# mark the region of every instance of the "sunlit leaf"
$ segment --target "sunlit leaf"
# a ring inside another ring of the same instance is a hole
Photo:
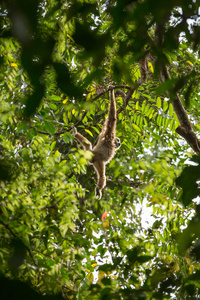
[[[89,135],[93,137],[93,136],[92,132],[87,129],[84,129]]]
[[[136,131],[141,132],[141,131],[140,127],[135,124],[132,124],[132,126]]]
[[[168,107],[168,102],[164,100],[163,103],[163,110],[166,111],[167,111]]]
[[[158,108],[161,108],[162,104],[161,103],[161,98],[159,97],[157,97],[156,103]]]

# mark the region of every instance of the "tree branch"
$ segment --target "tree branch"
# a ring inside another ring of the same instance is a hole
[[[171,101],[172,105],[180,123],[180,124],[181,125],[176,128],[176,132],[186,140],[186,141],[197,154],[200,155],[200,142],[195,133],[193,130],[192,125],[188,117],[188,115],[186,111],[183,106],[182,102],[177,92],[175,92],[175,94],[172,100]],[[163,34],[165,30],[165,26],[166,20],[164,20],[158,24],[156,24],[155,35],[155,41],[153,41],[149,34],[149,36],[152,41],[158,49],[160,48],[162,49],[163,38]],[[162,66],[161,67],[161,77],[162,81],[171,80],[171,78],[167,68],[165,64],[161,62]],[[169,98],[169,90],[167,94]]]
[[[175,92],[175,97],[172,101],[172,104],[175,112],[178,118],[181,125],[182,126],[186,127],[191,130],[192,130],[192,126],[190,122],[186,111],[183,106],[180,98],[178,94],[176,93]],[[162,75],[165,81],[166,80],[171,80],[171,78],[166,66],[163,66],[162,69]],[[169,97],[169,93],[168,91],[168,95]]]
[[[175,112],[177,116],[180,123],[180,124],[181,125],[176,128],[176,132],[186,140],[186,141],[197,154],[200,154],[200,142],[192,128],[192,124],[189,120],[188,115],[185,109],[184,108],[178,93],[175,93],[175,97],[173,98],[171,102],[173,106]],[[165,80],[170,80],[171,78],[166,66],[162,66],[162,75]]]

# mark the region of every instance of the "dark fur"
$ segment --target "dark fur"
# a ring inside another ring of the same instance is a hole
[[[84,136],[77,132],[76,128],[74,126],[74,137],[78,140],[85,150],[90,150],[93,154],[93,158],[88,162],[92,164],[96,172],[97,176],[96,195],[101,199],[101,192],[103,188],[104,188],[106,184],[105,167],[115,155],[115,151],[121,146],[120,139],[115,136],[116,127],[117,119],[116,107],[114,91],[113,89],[110,93],[110,107],[108,116],[104,124],[101,132],[99,135],[97,144],[92,149],[92,145]]]

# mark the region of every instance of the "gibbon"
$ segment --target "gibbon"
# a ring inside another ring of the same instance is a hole
[[[77,128],[73,127],[73,133],[74,137],[78,140],[84,149],[84,150],[88,150],[92,152],[93,156],[89,162],[94,168],[97,175],[97,183],[95,191],[95,195],[101,198],[102,193],[102,189],[105,187],[106,183],[105,169],[105,165],[109,163],[114,156],[117,149],[119,149],[121,145],[120,139],[115,136],[116,127],[117,119],[116,107],[114,91],[113,89],[110,93],[110,106],[108,116],[104,123],[102,130],[99,134],[97,143],[92,149],[92,145],[84,136],[77,132]]]

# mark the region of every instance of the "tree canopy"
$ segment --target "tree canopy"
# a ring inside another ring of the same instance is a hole
[[[200,73],[200,9],[198,0],[98,0],[77,0],[73,1],[57,0],[0,0],[0,76],[1,80],[0,133],[0,278],[2,299],[175,299],[198,299],[200,292],[200,210],[199,206],[200,154],[199,93]],[[96,176],[93,167],[89,165],[87,160],[90,156],[74,139],[72,133],[73,125],[94,144],[97,139],[108,112],[109,104],[109,92],[113,87],[115,91],[118,117],[117,124],[117,136],[121,139],[122,145],[106,169],[107,183],[100,201],[95,195]]]

